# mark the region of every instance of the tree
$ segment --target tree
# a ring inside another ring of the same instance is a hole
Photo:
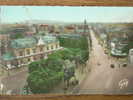
[[[66,48],[79,48],[83,50],[84,49],[88,49],[88,42],[87,37],[83,36],[75,37],[70,37],[70,36],[63,38],[65,37],[60,36],[59,39],[61,46],[65,47]]]
[[[63,53],[66,53],[62,56],[66,57],[67,59],[69,57],[76,60],[76,61],[80,63],[84,63],[88,60],[89,54],[89,50],[87,37],[83,36],[75,37],[70,37],[70,36],[63,38],[65,37],[60,36],[59,38],[61,45],[62,46],[68,49],[66,49],[67,51]],[[64,56],[65,55],[66,54],[66,56]]]
[[[37,62],[31,63],[29,66],[29,75],[27,80],[28,84],[28,85],[33,93],[46,93],[48,92],[62,80],[64,76],[63,67],[62,61],[61,59],[51,58],[47,58],[49,59],[39,61]]]
[[[61,45],[65,48],[62,50],[56,51],[53,53],[49,55],[47,59],[45,59],[31,63],[30,65],[29,63],[29,75],[27,80],[29,88],[30,88],[33,93],[45,93],[49,92],[52,88],[59,84],[63,79],[67,81],[68,82],[70,78],[74,76],[75,74],[75,69],[76,65],[72,63],[73,61],[81,64],[86,62],[88,59],[88,53],[89,55],[88,48],[88,42],[86,38],[87,37],[80,37],[76,38],[60,38]],[[70,63],[66,63],[67,60]]]

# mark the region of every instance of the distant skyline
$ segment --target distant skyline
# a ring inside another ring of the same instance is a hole
[[[88,22],[133,22],[133,7],[90,7],[84,6],[86,7],[80,7],[58,6],[1,6],[1,10],[0,17],[2,23],[8,22],[9,23],[17,23],[22,22],[26,20],[46,20],[68,22],[83,22],[85,18],[87,21]]]

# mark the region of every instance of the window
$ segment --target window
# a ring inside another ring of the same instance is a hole
[[[43,47],[40,47],[40,52],[44,51],[43,50]]]
[[[30,62],[30,58],[26,59],[29,61],[27,62]]]
[[[32,49],[33,53],[36,53],[36,49]]]
[[[30,50],[28,49],[27,48],[26,52],[29,56],[30,53]]]
[[[23,56],[23,52],[21,50],[19,53],[19,56]]]
[[[47,45],[47,50],[49,50],[49,47]]]

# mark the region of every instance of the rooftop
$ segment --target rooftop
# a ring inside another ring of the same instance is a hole
[[[28,48],[34,46],[36,44],[36,40],[34,38],[30,38],[28,37],[26,38],[13,40],[11,42],[11,47],[14,48],[26,48],[27,47]]]
[[[53,43],[51,42],[56,42],[57,41],[56,37],[55,37],[51,35],[48,35],[44,36],[40,36],[32,37],[28,37],[20,39],[16,39],[11,41],[11,47],[13,48],[17,48],[15,49],[20,48],[29,48],[37,45],[39,38],[40,37],[41,37],[44,43],[44,44]]]
[[[13,54],[10,52],[6,53],[2,56],[3,61],[4,60],[13,60],[14,58]]]
[[[37,37],[27,37],[25,38],[12,40],[11,43],[11,47],[14,48],[18,49],[19,48],[29,48],[37,45],[39,40],[39,38]],[[59,40],[55,39],[57,38],[51,35],[46,35],[48,36],[41,36],[41,38],[45,45],[46,44],[47,46],[47,44],[58,41]],[[9,60],[13,60],[14,58],[14,57],[13,53],[9,52],[6,53],[1,56],[2,59],[8,61]]]

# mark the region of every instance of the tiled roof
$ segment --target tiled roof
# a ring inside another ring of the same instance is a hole
[[[36,38],[34,37],[25,37],[27,38],[12,40],[11,43],[11,47],[14,48],[29,48],[37,45],[38,41],[37,36]],[[45,46],[46,45],[50,43],[58,41],[59,40],[55,39],[57,38],[51,35],[46,35],[48,36],[43,36],[41,37],[44,42]],[[8,52],[4,54],[0,57],[4,60],[8,60],[6,61],[10,60],[13,60],[14,58],[14,57],[13,53],[9,52]]]
[[[11,42],[11,47],[14,48],[27,48],[35,46],[37,41],[35,40],[37,39],[33,38],[28,37],[28,38],[19,39],[13,40]]]
[[[19,39],[13,40],[11,42],[11,47],[13,48],[17,48],[15,49],[20,48],[29,48],[37,45],[39,38],[37,37],[28,37],[26,38]],[[44,44],[46,44],[58,41],[59,40],[55,39],[57,38],[51,35],[46,35],[48,36],[41,36],[41,37],[44,42]],[[39,35],[39,37],[40,37],[40,36]]]

